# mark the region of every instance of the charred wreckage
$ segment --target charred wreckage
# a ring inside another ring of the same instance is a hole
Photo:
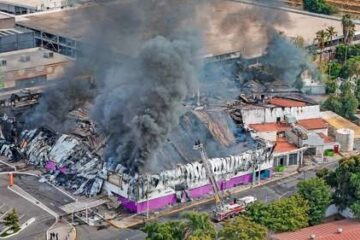
[[[68,118],[72,119],[75,124],[71,132],[65,134],[56,132],[46,127],[41,127],[34,129],[22,129],[16,118],[3,113],[0,121],[1,127],[0,154],[7,157],[11,161],[25,160],[27,164],[38,167],[44,170],[43,177],[56,185],[61,186],[75,194],[85,195],[89,197],[97,195],[102,191],[116,196],[123,207],[134,212],[142,212],[148,209],[159,209],[173,204],[177,202],[188,201],[211,193],[211,187],[206,173],[198,152],[191,148],[195,139],[203,139],[209,151],[209,161],[215,177],[222,191],[236,186],[254,181],[254,177],[264,173],[270,176],[272,167],[271,156],[273,145],[258,139],[254,139],[244,130],[236,126],[226,107],[213,109],[189,110],[185,115],[181,117],[179,126],[171,132],[167,142],[154,156],[156,161],[169,164],[162,164],[162,171],[154,170],[134,175],[129,174],[125,167],[120,164],[109,164],[103,157],[103,149],[106,144],[107,139],[88,118],[88,106],[68,113]]]

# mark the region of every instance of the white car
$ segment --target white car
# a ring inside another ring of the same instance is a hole
[[[246,206],[258,200],[257,199],[257,198],[253,196],[248,196],[238,199],[239,202],[241,202],[245,203]]]

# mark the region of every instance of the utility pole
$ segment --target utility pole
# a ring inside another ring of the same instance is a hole
[[[88,204],[85,205],[85,210],[86,220],[87,224],[89,224],[88,213]]]
[[[197,105],[199,108],[200,104],[200,85],[197,90]]]
[[[147,208],[146,217],[148,220],[149,216],[149,178],[147,175],[147,189],[146,193],[147,201]]]

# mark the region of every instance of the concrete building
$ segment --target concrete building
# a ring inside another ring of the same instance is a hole
[[[274,97],[264,99],[256,98],[250,102],[236,106],[237,118],[238,122],[251,131],[253,135],[262,139],[276,143],[273,163],[275,167],[279,166],[300,165],[304,164],[304,157],[318,162],[322,162],[324,158],[324,152],[329,149],[336,151],[339,149],[338,144],[335,140],[328,136],[328,123],[321,118],[320,106],[311,100],[298,98],[284,97]]]
[[[28,49],[15,51],[0,54],[0,71],[2,74],[2,88],[7,90],[23,88],[36,86],[44,84],[46,81],[55,79],[62,75],[65,67],[72,63],[73,59],[70,58],[57,53],[51,52],[48,50],[40,48],[32,48]]]
[[[26,29],[16,28],[10,28],[8,29],[0,29],[0,53],[7,52],[24,49],[30,48],[34,48],[35,46],[34,36],[34,32],[30,30]]]
[[[34,32],[28,29],[20,28],[15,26],[15,17],[8,15],[9,14],[0,13],[0,53],[5,52],[17,50],[21,49],[32,48],[35,46]]]
[[[341,129],[349,129],[353,131],[354,135],[354,141],[353,146],[355,151],[360,149],[360,126],[357,125],[350,121],[331,111],[323,111],[325,112],[321,112],[321,118],[323,118],[329,125],[329,135],[336,137],[337,131]]]
[[[4,13],[0,12],[0,29],[4,29],[13,28],[15,25],[15,17],[11,15]]]
[[[54,51],[58,51],[64,54],[74,57],[78,54],[80,43],[87,43],[91,44],[92,38],[88,39],[84,32],[91,26],[96,26],[96,18],[85,18],[82,16],[101,16],[105,22],[107,16],[101,13],[101,6],[95,5],[86,7],[82,7],[74,9],[68,9],[64,11],[26,16],[16,24],[36,31],[37,46],[44,46]],[[243,37],[241,32],[235,31],[230,31],[222,25],[226,17],[238,11],[244,11],[252,6],[244,3],[230,1],[226,1],[212,6],[202,8],[199,13],[199,17],[204,23],[203,29],[205,37],[204,40],[204,55],[211,57],[224,54],[234,55],[233,57],[241,55],[248,57],[261,56],[265,50],[267,45],[267,39],[261,32],[261,28],[257,31],[252,31],[249,37],[252,41],[247,44],[254,45],[246,48],[237,39]],[[296,13],[288,12],[291,24],[284,26],[275,26],[277,30],[283,32],[285,36],[292,38],[299,36],[304,36],[306,44],[312,43],[316,32],[330,26],[334,26],[338,32],[341,32],[341,21],[322,18]],[[115,3],[112,1],[96,1],[100,4],[123,4],[124,6],[115,6],[115,9],[125,9],[130,1],[119,1]],[[129,49],[122,49],[121,52],[128,53]],[[255,30],[260,24],[254,22]],[[265,7],[264,11],[272,11]],[[132,54],[134,49],[130,49]],[[306,29],[302,26],[308,26]]]
[[[0,11],[1,11],[17,15],[32,13],[40,11],[45,11],[45,10],[62,8],[67,6],[73,1],[67,0],[0,0]]]

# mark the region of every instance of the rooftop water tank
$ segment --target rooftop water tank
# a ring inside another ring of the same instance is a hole
[[[354,145],[354,131],[350,129],[343,128],[336,130],[336,141],[340,144],[340,148],[342,152],[346,152],[353,151]]]

